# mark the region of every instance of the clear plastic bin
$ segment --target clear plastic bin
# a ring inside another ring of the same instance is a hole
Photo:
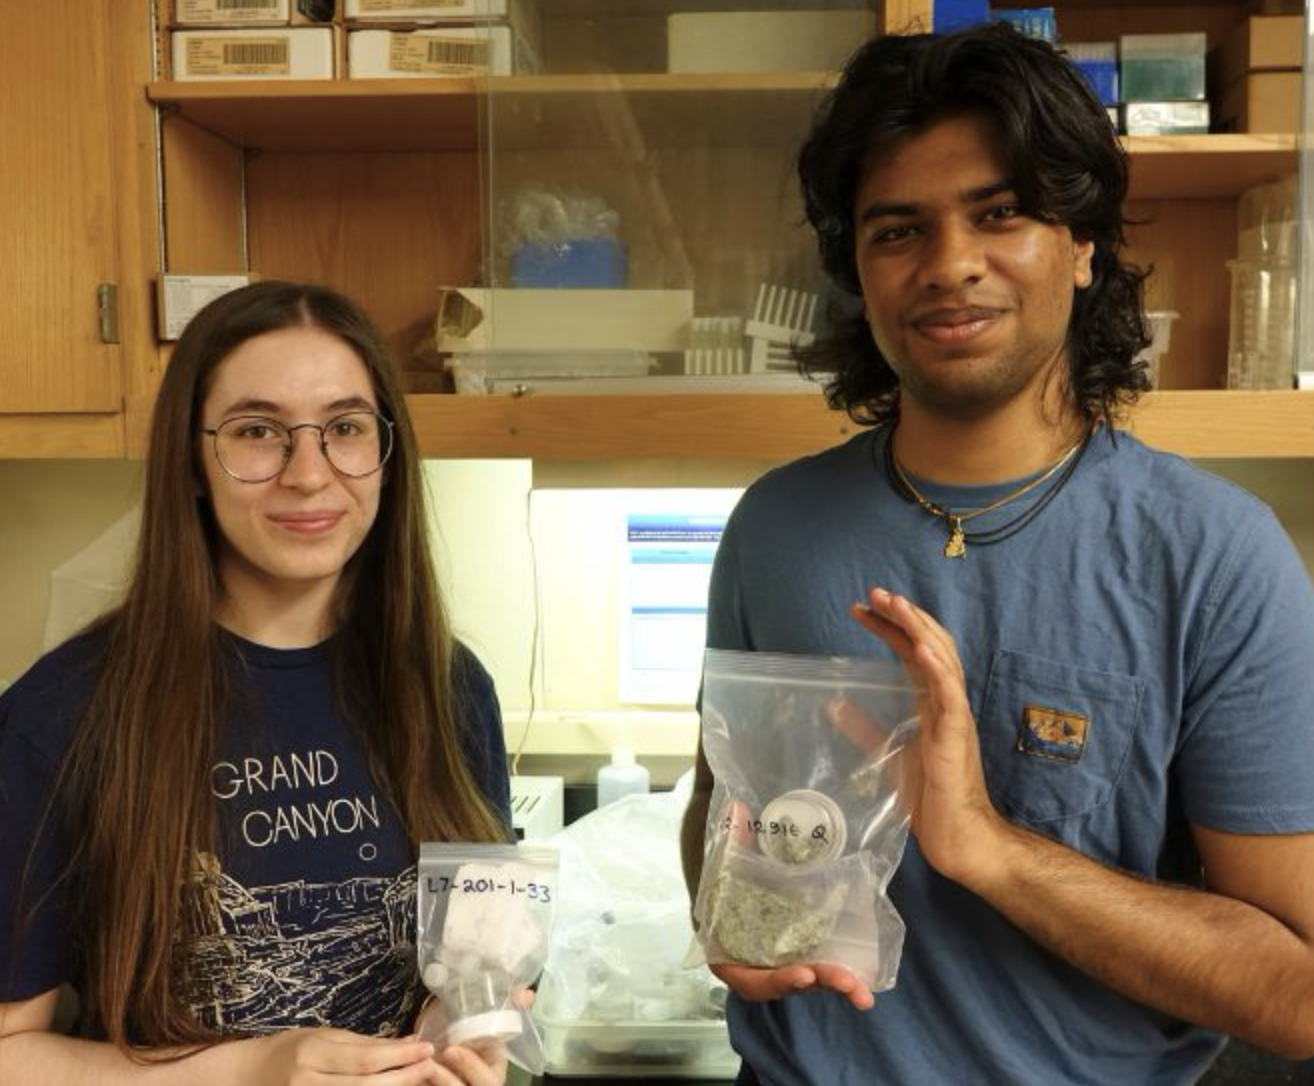
[[[660,1022],[557,1020],[534,1011],[544,1042],[547,1073],[562,1077],[689,1078],[734,1080],[741,1062],[730,1045],[725,1021],[711,1019]]]

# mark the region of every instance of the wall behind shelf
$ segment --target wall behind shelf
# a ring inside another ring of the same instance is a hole
[[[0,624],[0,680],[14,680],[40,655],[50,595],[51,572],[70,559],[139,502],[144,468],[140,462],[116,461],[0,461],[0,502],[6,527],[0,534],[0,599],[4,600],[5,621]]]
[[[565,512],[566,518],[542,524],[531,556],[526,526],[533,473],[530,461],[429,461],[439,569],[450,598],[454,624],[492,670],[510,717],[528,709],[530,646],[533,640],[533,560],[537,561],[545,628],[554,639],[547,661],[555,673],[541,686],[537,707],[546,712],[618,709],[608,652],[614,654],[614,597],[575,544],[575,530],[589,530],[606,511],[600,499],[590,507],[589,491],[545,490],[549,505]],[[6,601],[6,622],[0,626],[0,680],[14,680],[41,654],[52,571],[85,547],[139,501],[143,465],[136,462],[72,461],[0,461],[0,493],[7,527],[0,535],[0,597]],[[1274,507],[1314,574],[1314,460],[1204,461],[1202,465],[1245,486]],[[605,481],[608,488],[698,482],[685,471],[664,475],[649,465],[608,465]],[[720,471],[710,480],[721,487],[749,481]],[[597,743],[596,735],[580,734],[580,744]],[[574,488],[588,480],[576,476],[567,480]]]

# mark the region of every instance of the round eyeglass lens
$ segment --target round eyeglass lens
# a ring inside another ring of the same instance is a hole
[[[387,459],[391,451],[392,433],[391,424],[374,412],[356,412],[339,416],[329,421],[323,428],[325,453],[333,467],[344,475],[355,477],[367,476],[378,470]]]
[[[214,434],[216,456],[222,468],[236,479],[247,482],[261,482],[273,478],[281,472],[286,462],[290,436],[286,428],[271,418],[238,417],[227,420],[218,427]]]

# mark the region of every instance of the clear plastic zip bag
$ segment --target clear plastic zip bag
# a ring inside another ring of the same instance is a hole
[[[900,663],[880,660],[707,650],[702,693],[702,746],[715,780],[704,838],[704,861],[694,909],[699,945],[708,963],[737,962],[768,967],[823,961],[843,965],[873,992],[895,985],[905,927],[885,892],[903,854],[909,823],[908,796],[917,777],[917,692]]]
[[[453,1043],[479,1048],[502,1044],[509,1060],[532,1074],[544,1073],[543,1044],[523,995],[539,976],[547,956],[553,911],[557,897],[558,853],[550,848],[508,844],[422,843],[418,868],[417,949],[421,978],[434,998],[422,1010],[417,1032],[438,1049]]]

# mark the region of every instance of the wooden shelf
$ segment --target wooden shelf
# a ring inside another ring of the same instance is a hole
[[[1295,172],[1297,168],[1296,136],[1287,134],[1229,134],[1167,137],[1126,137],[1123,142],[1131,155],[1131,198],[1136,199],[1193,199],[1234,197],[1252,186],[1272,181]]]
[[[0,459],[103,459],[122,458],[125,454],[125,416],[118,414],[69,414],[0,414]]]
[[[521,76],[481,79],[194,83],[162,82],[147,87],[150,100],[240,147],[273,151],[471,151],[479,147],[481,109],[499,151],[612,146],[633,151],[644,146],[688,146],[700,144],[770,145],[796,141],[820,94],[834,78],[822,72],[754,75],[635,75]],[[1130,138],[1125,141],[1132,156],[1132,198],[1140,199],[1231,197],[1252,186],[1296,170],[1296,138],[1292,135],[1210,135]]]
[[[1063,7],[1080,9],[1127,8],[1143,8],[1148,6],[1144,0],[1064,0]],[[1232,8],[1236,7],[1236,0],[1170,0],[1166,3],[1161,1],[1155,5],[1167,8],[1214,7],[1223,7]]]
[[[407,397],[425,457],[528,458],[574,460],[671,458],[785,460],[836,444],[858,430],[844,415],[827,411],[820,395],[767,394],[758,395],[717,394],[615,395],[464,396],[456,395],[423,395]]]
[[[177,112],[198,126],[238,146],[255,150],[286,151],[467,151],[479,147],[478,118],[480,95],[476,80],[455,78],[439,80],[414,80],[193,82],[160,82],[146,86],[149,100],[169,111]]]
[[[146,87],[149,100],[239,147],[276,151],[445,151],[478,149],[481,118],[489,125],[499,150],[606,145],[637,130],[647,144],[660,145],[720,144],[732,133],[735,144],[776,143],[800,130],[822,90],[834,80],[828,73],[784,73],[763,75],[589,75],[338,81],[158,82]]]
[[[416,395],[408,398],[424,456],[439,458],[532,458],[553,460],[668,459],[739,459],[783,461],[837,444],[860,429],[841,413],[829,410],[819,395],[672,394],[637,396],[488,396]],[[1146,443],[1195,458],[1314,458],[1314,392],[1165,391],[1149,394],[1132,414],[1128,428]]]
[[[861,429],[841,413],[828,410],[820,394],[719,394],[607,395],[474,396],[429,394],[407,396],[423,457],[445,459],[490,459],[519,458],[562,461],[665,460],[737,460],[781,462],[837,445]],[[1314,459],[1314,392],[1163,391],[1147,395],[1129,420],[1128,429],[1149,444],[1190,457],[1208,459]],[[9,433],[0,416],[0,455],[123,456],[124,435],[107,430],[95,437],[54,426],[24,422],[23,433]],[[145,401],[128,418],[126,445],[128,458],[143,458],[147,446],[149,415]],[[44,446],[32,445],[36,429],[44,431]]]
[[[1194,458],[1249,459],[1314,457],[1314,392],[1280,391],[1252,392],[1182,390],[1149,394],[1131,417],[1128,429],[1148,444]]]

